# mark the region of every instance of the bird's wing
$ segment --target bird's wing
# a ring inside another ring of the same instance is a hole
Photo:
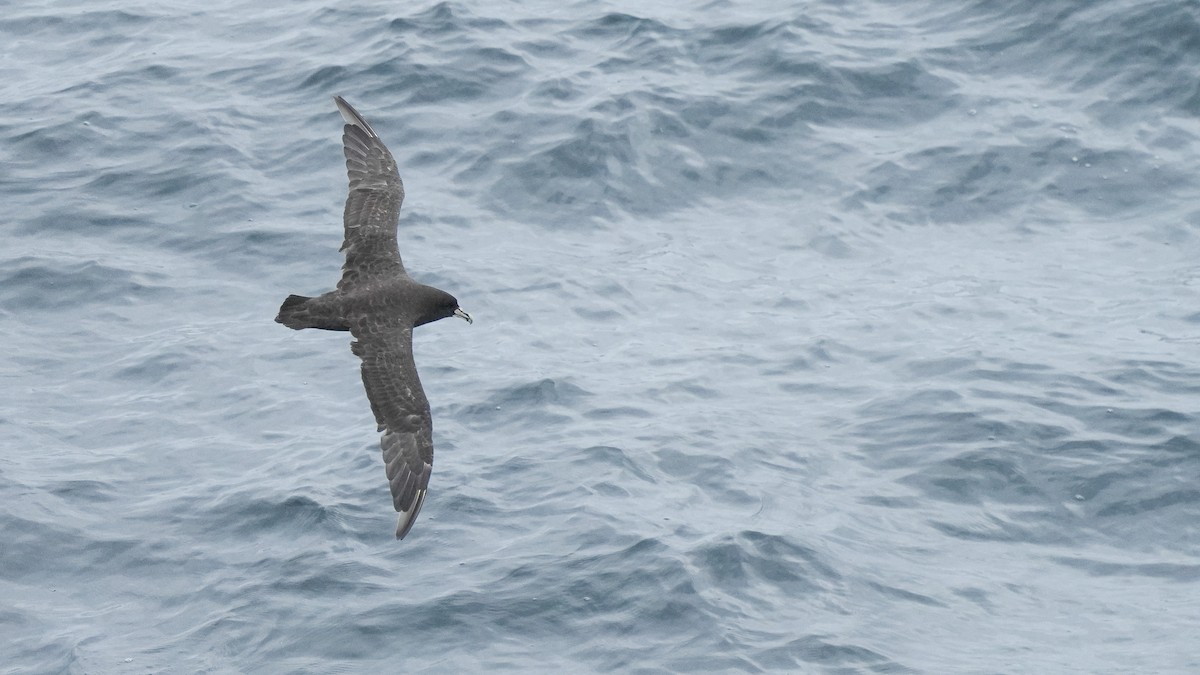
[[[404,326],[398,321],[385,319],[360,319],[351,322],[351,333],[357,340],[351,343],[352,351],[362,359],[361,373],[366,392],[380,431],[382,452],[395,508],[400,515],[395,536],[401,539],[407,534],[418,514],[425,498],[433,462],[432,421],[429,405],[421,386],[415,366],[412,349],[412,328]]]
[[[345,121],[343,140],[350,189],[344,208],[345,237],[341,249],[347,255],[338,289],[348,289],[372,278],[405,273],[397,245],[397,225],[404,194],[404,188],[392,155],[365,119],[341,97],[337,95],[335,102]]]

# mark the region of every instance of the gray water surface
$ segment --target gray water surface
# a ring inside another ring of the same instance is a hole
[[[0,671],[7,673],[660,672],[917,673],[1191,673],[1200,671],[1200,274],[1200,86],[1200,23],[1195,2],[806,2],[265,3],[217,0],[125,5],[84,1],[9,8],[0,20],[0,196],[5,208],[0,297]],[[373,420],[345,333],[290,332],[271,321],[286,294],[324,292],[338,279],[345,179],[334,93],[356,105],[394,151],[407,189],[399,240],[410,273],[457,296],[476,324],[443,321],[417,329],[416,358],[433,411],[437,453],[429,497],[411,535],[398,543]]]

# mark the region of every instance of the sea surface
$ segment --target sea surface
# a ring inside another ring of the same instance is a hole
[[[551,2],[89,1],[9,4],[0,26],[0,673],[1200,673],[1200,3],[1190,0]],[[335,93],[354,103],[392,149],[408,189],[398,238],[414,277],[454,293],[476,322],[442,321],[417,329],[415,355],[434,416],[436,459],[428,500],[410,536],[398,542],[376,430],[346,333],[287,330],[272,320],[284,296],[329,291],[339,277],[345,178]]]

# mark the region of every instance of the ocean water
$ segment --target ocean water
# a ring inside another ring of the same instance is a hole
[[[1200,668],[1200,2],[1189,1],[609,2],[78,2],[10,6],[0,18],[0,223],[0,673],[1196,673]],[[436,462],[428,500],[410,536],[398,543],[371,413],[344,333],[287,330],[271,321],[286,294],[324,292],[338,279],[345,179],[334,93],[353,102],[392,148],[407,186],[399,244],[412,274],[455,294],[476,322],[443,321],[417,330],[415,353],[435,419]]]

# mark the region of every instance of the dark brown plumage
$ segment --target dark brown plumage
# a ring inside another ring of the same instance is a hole
[[[316,297],[291,295],[284,301],[275,320],[292,329],[312,328],[347,331],[356,339],[350,343],[352,352],[362,359],[361,375],[380,432],[383,457],[396,511],[400,514],[395,536],[401,540],[410,530],[425,499],[433,461],[432,420],[429,406],[418,377],[412,353],[412,328],[453,315],[472,322],[451,294],[412,280],[403,266],[397,243],[397,224],[405,192],[394,159],[372,128],[340,95],[334,99],[345,121],[343,141],[350,187],[344,210],[345,238],[341,248],[346,257],[341,278],[335,290]]]

